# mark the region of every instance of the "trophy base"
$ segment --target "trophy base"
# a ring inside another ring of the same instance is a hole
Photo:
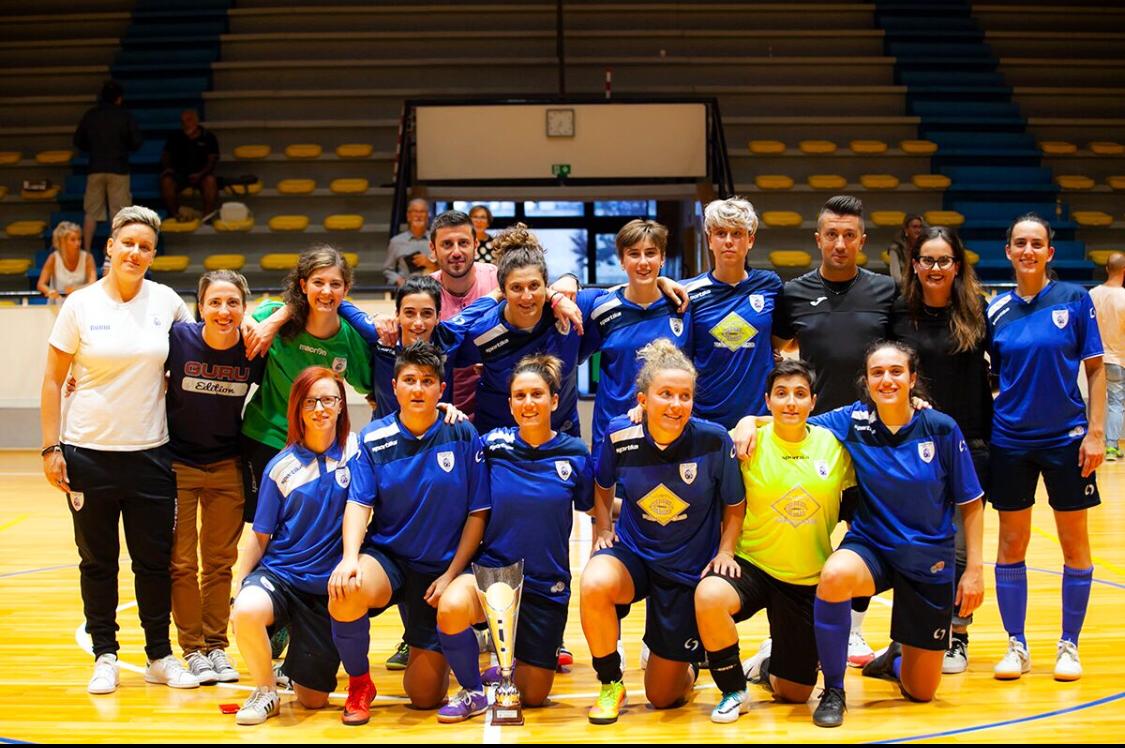
[[[491,724],[495,726],[518,726],[524,724],[524,720],[521,705],[500,705],[494,704],[490,709]]]

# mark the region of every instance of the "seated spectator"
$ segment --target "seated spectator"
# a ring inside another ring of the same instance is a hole
[[[406,212],[408,229],[392,237],[389,241],[387,255],[383,268],[388,284],[401,286],[408,276],[415,274],[430,273],[439,269],[430,258],[430,242],[427,234],[429,223],[429,205],[425,199],[411,199]]]
[[[214,173],[219,160],[219,149],[217,138],[200,124],[198,112],[192,109],[186,109],[181,114],[182,130],[169,136],[165,144],[162,156],[161,191],[163,201],[169,216],[188,221],[189,216],[182,211],[179,201],[180,192],[188,186],[200,191],[203,202],[204,221],[210,220],[215,214],[218,197],[218,181]]]
[[[55,251],[50,254],[43,265],[36,287],[52,304],[61,304],[66,296],[78,289],[95,282],[97,278],[94,260],[90,253],[81,249],[82,239],[82,231],[78,225],[64,220],[58,224],[52,233],[52,244]]]

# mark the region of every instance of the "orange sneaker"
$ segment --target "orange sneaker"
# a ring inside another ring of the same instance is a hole
[[[343,724],[356,726],[368,723],[370,716],[370,707],[377,692],[369,674],[365,674],[361,676],[353,676],[349,678],[348,695],[346,699],[342,716]]]

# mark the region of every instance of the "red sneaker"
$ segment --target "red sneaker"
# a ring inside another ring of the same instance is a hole
[[[377,692],[369,674],[349,677],[348,695],[346,699],[342,716],[343,724],[356,726],[368,723],[370,716],[370,707]]]
[[[573,655],[564,645],[559,649],[557,657],[557,672],[564,673],[569,673],[573,664]]]

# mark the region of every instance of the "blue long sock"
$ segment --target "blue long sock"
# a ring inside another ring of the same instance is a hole
[[[997,563],[995,569],[997,599],[1003,624],[1010,637],[1014,637],[1026,647],[1025,625],[1028,595],[1026,563],[1022,562],[1011,564]]]
[[[892,665],[892,669],[894,674],[897,679],[901,682],[901,677],[902,659],[901,655],[894,658]]]
[[[1079,637],[1087,611],[1091,589],[1093,570],[1092,566],[1086,569],[1074,569],[1064,565],[1062,587],[1062,626],[1063,630],[1062,639],[1069,641],[1077,645]]]
[[[332,637],[345,670],[349,676],[360,676],[369,674],[370,668],[368,653],[370,642],[370,623],[367,614],[353,621],[345,622],[331,619]]]
[[[814,623],[817,648],[823,674],[825,687],[843,688],[844,674],[846,669],[847,651],[851,622],[851,600],[834,603],[830,603],[817,597],[814,604]]]
[[[447,634],[439,630],[438,635],[443,653],[462,687],[471,691],[478,691],[484,689],[479,670],[479,646],[475,635],[471,627],[455,634]]]

